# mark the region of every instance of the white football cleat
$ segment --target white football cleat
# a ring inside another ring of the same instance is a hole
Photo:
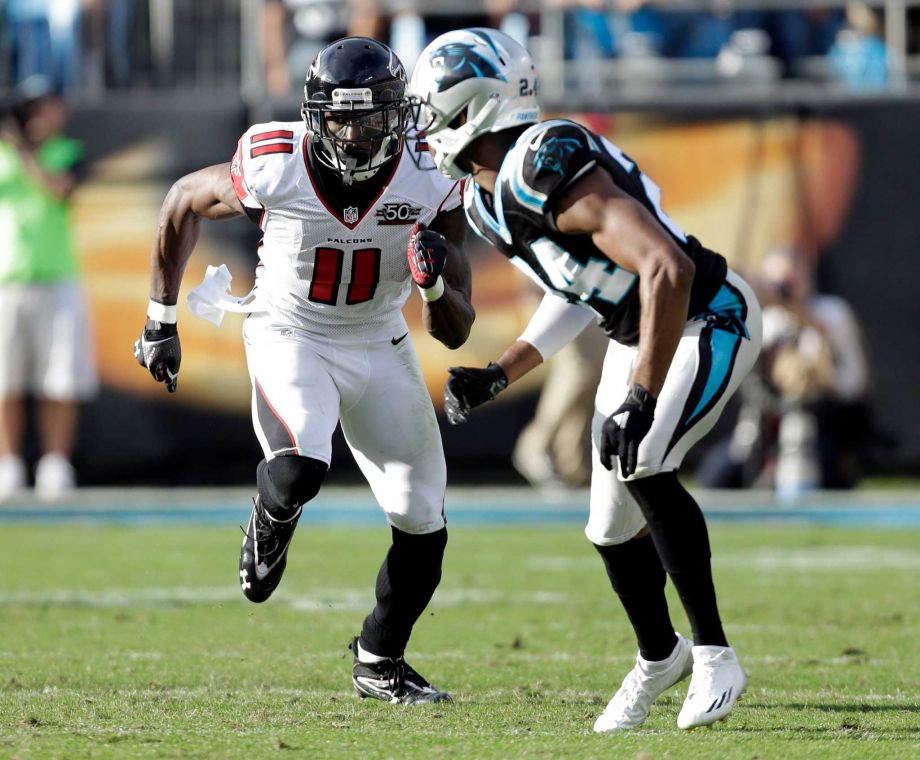
[[[693,672],[687,696],[677,719],[677,726],[683,730],[711,724],[726,717],[747,686],[747,677],[731,647],[711,646],[694,646],[692,650],[693,662]]]
[[[667,689],[689,676],[693,668],[692,643],[677,632],[677,644],[669,657],[663,661],[648,661],[637,655],[636,663],[595,723],[593,729],[597,733],[633,728],[642,724],[650,714],[652,703]]]

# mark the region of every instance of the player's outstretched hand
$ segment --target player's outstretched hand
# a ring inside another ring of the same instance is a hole
[[[417,223],[410,235],[407,251],[408,260],[412,276],[416,284],[423,289],[431,288],[435,285],[444,268],[448,252],[448,241],[442,234],[425,228]]]
[[[634,384],[623,404],[606,419],[602,427],[599,452],[601,464],[608,470],[613,470],[613,456],[619,456],[621,473],[624,478],[634,474],[637,464],[639,445],[652,426],[656,400],[642,385]]]
[[[467,421],[470,410],[494,398],[507,387],[508,381],[504,371],[498,364],[491,363],[485,368],[450,367],[449,371],[450,377],[445,386],[444,395],[444,409],[450,424],[456,425]]]
[[[181,349],[176,324],[159,322],[149,319],[139,338],[134,345],[134,355],[138,362],[149,370],[156,381],[165,383],[168,391],[172,393],[176,391],[181,357]]]

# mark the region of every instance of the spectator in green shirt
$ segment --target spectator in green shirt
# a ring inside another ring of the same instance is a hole
[[[35,488],[40,497],[55,498],[74,486],[75,474],[70,461],[77,420],[78,402],[94,395],[97,387],[95,360],[85,299],[78,283],[78,271],[69,221],[69,198],[77,183],[82,156],[81,144],[60,134],[68,118],[65,103],[47,88],[41,78],[25,80],[14,104],[3,111],[0,123],[0,499],[26,486],[27,474],[22,450],[27,395],[35,397],[42,454],[35,471]]]

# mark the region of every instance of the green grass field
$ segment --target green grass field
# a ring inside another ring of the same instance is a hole
[[[4,525],[0,549],[0,758],[153,757],[406,758],[854,758],[920,758],[920,532],[714,525],[712,531],[717,581],[727,631],[750,675],[750,688],[728,721],[685,734],[674,725],[686,686],[663,695],[645,726],[630,733],[593,735],[591,724],[631,665],[636,645],[594,552],[575,525],[533,528],[452,528],[441,588],[411,641],[408,660],[440,687],[454,692],[455,704],[406,707],[356,699],[351,689],[348,644],[372,604],[373,581],[388,540],[387,529],[299,528],[284,583],[270,602],[257,607],[244,601],[235,582],[239,534],[235,526],[115,527]],[[674,622],[687,633],[686,620],[675,602]]]

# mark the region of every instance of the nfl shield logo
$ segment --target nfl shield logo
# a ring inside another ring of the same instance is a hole
[[[357,207],[351,206],[344,209],[344,214],[343,218],[346,223],[352,224],[358,221],[359,215],[359,211]]]

